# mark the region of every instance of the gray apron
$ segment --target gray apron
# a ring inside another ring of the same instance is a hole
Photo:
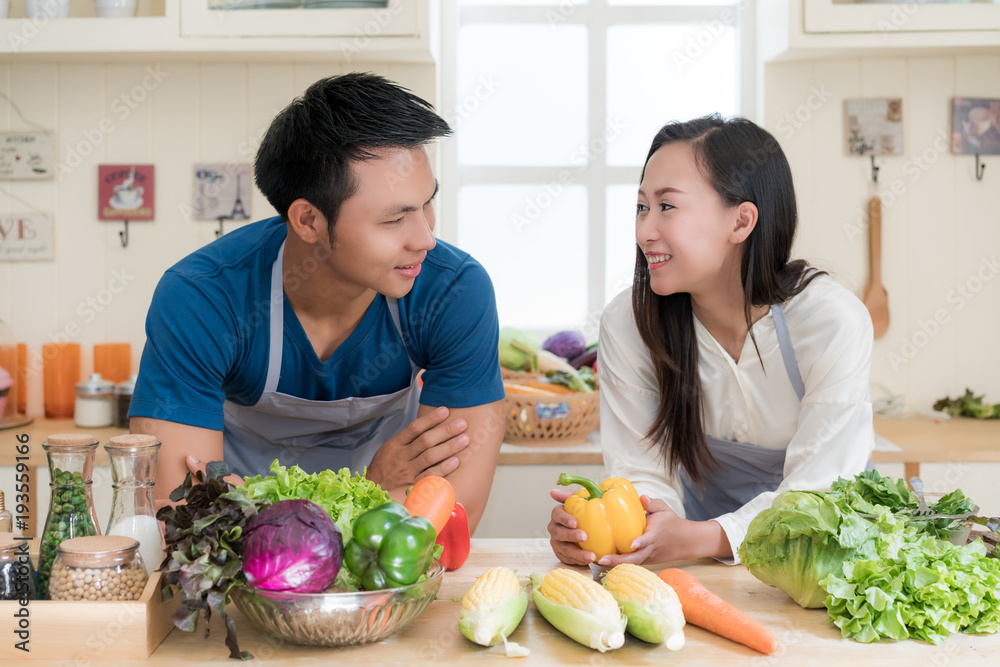
[[[284,340],[283,243],[272,266],[270,297],[269,353],[265,386],[256,404],[252,407],[240,406],[227,400],[224,404],[224,459],[234,473],[242,476],[266,474],[275,458],[284,466],[298,465],[309,473],[346,467],[359,472],[370,463],[376,451],[385,441],[398,433],[417,416],[420,392],[417,376],[419,369],[410,358],[411,380],[409,387],[390,394],[370,397],[353,397],[331,401],[314,401],[277,392]],[[395,327],[402,339],[397,300],[386,298],[387,304]]]
[[[685,469],[678,470],[683,490],[686,518],[690,520],[705,521],[737,510],[762,493],[775,491],[784,478],[785,449],[773,449],[756,445],[706,436],[707,447],[718,465],[706,471],[700,484],[693,481]],[[799,372],[782,304],[772,304],[771,309],[778,341],[787,375],[800,401],[805,393],[804,383]],[[869,460],[868,469],[874,467]]]

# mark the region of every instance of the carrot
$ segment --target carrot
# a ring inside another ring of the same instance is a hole
[[[425,476],[417,481],[408,492],[403,505],[409,512],[411,516],[419,516],[428,519],[433,525],[439,535],[450,518],[456,502],[456,495],[452,484],[444,478],[439,476]]]
[[[558,384],[537,380],[520,381],[519,385],[539,389],[550,392],[564,394],[568,394],[579,393],[572,389]]]
[[[696,625],[728,639],[741,643],[762,653],[769,654],[778,650],[780,643],[770,630],[743,612],[705,588],[696,578],[682,569],[669,568],[659,572],[659,577],[674,589],[680,601],[686,622]]]
[[[557,395],[556,392],[545,389],[518,384],[505,382],[504,385],[505,393],[509,395],[552,396]]]

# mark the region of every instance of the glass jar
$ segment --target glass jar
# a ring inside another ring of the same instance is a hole
[[[155,517],[154,483],[157,454],[160,444],[153,435],[128,434],[112,437],[104,447],[109,454],[113,488],[112,510],[105,529],[105,534],[131,537],[139,541],[141,554],[149,575],[162,563],[164,550],[163,535],[160,522]]]
[[[13,515],[5,508],[5,496],[2,490],[0,492],[0,533],[12,532],[13,520]]]
[[[48,596],[51,600],[74,601],[120,601],[139,600],[149,579],[138,550],[139,544],[137,540],[123,536],[105,536],[76,537],[62,542],[51,571],[48,586]]]
[[[115,426],[122,428],[129,428],[130,424],[128,413],[132,396],[137,379],[137,375],[133,374],[125,381],[116,386],[116,415]]]
[[[91,435],[79,434],[50,435],[42,445],[48,460],[51,493],[49,509],[42,535],[39,553],[38,575],[40,597],[46,596],[49,575],[59,544],[65,540],[77,537],[98,535],[99,531],[91,492],[94,455],[99,442]]]
[[[28,550],[29,540],[9,532],[0,532],[0,600],[19,600],[23,599],[32,600],[37,599],[37,585],[36,574],[31,562]]]
[[[90,428],[112,426],[115,420],[115,408],[114,383],[103,379],[99,373],[94,373],[86,380],[75,385],[76,389],[76,397],[74,407],[74,420],[77,426]]]

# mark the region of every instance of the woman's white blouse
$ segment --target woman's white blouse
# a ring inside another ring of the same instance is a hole
[[[778,493],[791,489],[825,491],[839,477],[850,478],[865,468],[875,444],[870,389],[873,329],[869,314],[860,300],[830,277],[820,276],[784,305],[792,344],[806,393],[800,403],[788,377],[770,312],[752,327],[760,352],[760,360],[748,335],[737,363],[695,317],[706,435],[786,451],[783,480],[775,492],[764,492],[736,511],[717,517],[735,554],[752,520]],[[598,367],[601,383],[600,435],[607,473],[631,480],[640,494],[662,499],[683,518],[683,490],[677,477],[669,475],[659,445],[651,445],[645,436],[653,421],[658,404],[658,388],[650,357],[641,339],[633,316],[630,288],[616,296],[602,314],[598,352]]]

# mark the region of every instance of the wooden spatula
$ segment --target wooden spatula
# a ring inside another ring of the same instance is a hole
[[[869,311],[873,322],[875,339],[885,335],[889,325],[889,317],[887,293],[881,282],[881,203],[878,196],[874,196],[869,201],[868,206],[869,228],[869,279],[864,291],[863,302]]]

